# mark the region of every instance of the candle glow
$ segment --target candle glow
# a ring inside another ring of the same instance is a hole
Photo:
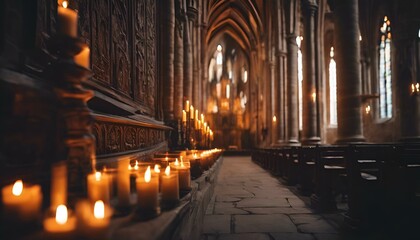
[[[17,180],[14,184],[12,190],[12,194],[15,196],[20,196],[22,194],[23,190],[23,181],[21,180]]]
[[[104,219],[105,215],[105,206],[103,201],[101,200],[99,200],[95,202],[94,207],[94,217],[97,219]]]
[[[168,176],[170,175],[170,166],[167,166],[165,170],[165,175]]]
[[[68,219],[68,214],[67,207],[64,205],[59,205],[56,210],[56,218],[55,216],[56,222],[61,225],[62,225],[66,223]]]
[[[149,165],[146,171],[144,177],[146,183],[147,181],[147,183],[151,181],[151,170]]]
[[[154,169],[155,173],[160,173],[160,170],[159,165],[155,164]]]

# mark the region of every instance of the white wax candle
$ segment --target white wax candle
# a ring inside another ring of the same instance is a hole
[[[161,180],[162,180],[161,184],[162,202],[175,202],[179,200],[179,188],[178,175],[176,171],[171,171],[170,166],[166,166],[165,172],[162,176]]]
[[[63,1],[61,5],[58,6],[58,15],[57,13],[58,21],[58,31],[62,34],[67,35],[73,37],[77,37],[77,12],[71,9],[67,8],[68,6],[68,1]]]
[[[117,183],[117,187],[118,205],[121,206],[127,206],[131,205],[130,200],[130,172],[128,168],[129,164],[129,160],[127,159],[123,159],[125,160],[120,160],[118,163]]]
[[[89,69],[90,67],[90,51],[89,47],[84,47],[81,52],[74,56],[74,62],[79,65]]]
[[[159,204],[158,200],[159,186],[159,178],[155,176],[157,175],[152,175],[151,171],[150,166],[149,166],[144,174],[144,177],[139,177],[136,179],[136,183],[138,199],[138,205],[140,209],[154,210],[157,209],[157,208]]]
[[[24,185],[22,180],[18,180],[13,184],[3,187],[2,192],[2,197],[4,208],[4,212],[7,219],[11,220],[26,221],[30,221],[35,220],[39,215],[42,202],[42,196],[41,189],[39,185],[35,185],[31,186]]]
[[[105,202],[105,203],[109,203],[110,197],[110,188],[109,186],[110,182],[109,177],[106,173],[96,172],[94,173],[88,174],[87,179],[88,196],[92,203],[97,202],[95,201],[101,200]]]
[[[66,205],[67,203],[67,166],[65,162],[61,162],[63,163],[54,164],[52,167],[51,182],[51,189],[50,193],[51,201],[51,209],[55,210],[58,206],[59,205]]]
[[[76,228],[76,218],[70,214],[69,214],[66,206],[64,205],[59,205],[56,210],[55,215],[55,216],[46,218],[43,223],[44,229],[47,233],[68,233],[73,232]]]
[[[182,190],[189,190],[191,187],[191,180],[190,167],[190,163],[181,161],[180,163],[176,160],[175,162],[170,164],[171,168],[175,169],[178,173],[179,185],[179,189]]]
[[[112,210],[109,205],[105,204],[103,201],[99,200],[94,203],[94,204],[88,201],[79,201],[76,206],[76,212],[78,224],[78,228],[82,236],[83,236],[89,239],[105,239],[107,230],[110,223],[110,219],[112,215]]]

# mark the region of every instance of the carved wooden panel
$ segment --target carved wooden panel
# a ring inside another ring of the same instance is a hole
[[[134,56],[135,66],[135,88],[134,96],[136,101],[142,104],[146,103],[147,90],[146,87],[147,86],[146,75],[146,25],[144,17],[145,17],[145,1],[141,0],[135,0],[135,26],[134,30],[135,34],[134,36],[135,52]]]
[[[96,121],[93,127],[93,132],[96,137],[96,150],[97,154],[106,154],[139,150],[156,145],[165,141],[165,130],[146,127],[115,122],[100,121]]]
[[[156,56],[156,44],[157,40],[156,35],[156,4],[155,0],[148,0],[146,6],[146,12],[145,17],[146,15],[147,37],[146,45],[147,53],[147,93],[146,106],[150,106],[151,112],[154,112],[155,100],[156,92],[155,88],[156,78],[156,67],[157,63]]]
[[[112,74],[114,85],[119,92],[125,95],[130,96],[132,95],[131,61],[129,45],[130,34],[129,27],[130,22],[129,18],[131,15],[129,9],[129,0],[112,0],[111,3],[111,18],[112,40],[111,48],[113,53],[111,54],[113,62],[112,67]]]
[[[94,0],[90,1],[85,1],[91,3],[91,33],[92,31],[91,40],[91,48],[92,70],[94,74],[94,79],[105,84],[109,86],[111,85],[110,69],[111,67],[110,42],[110,18],[109,9],[110,5],[108,0]]]

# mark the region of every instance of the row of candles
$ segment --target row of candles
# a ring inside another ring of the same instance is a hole
[[[192,144],[188,141],[196,141],[197,144],[201,144],[205,147],[209,147],[210,142],[214,140],[214,134],[209,125],[204,118],[204,114],[201,113],[200,116],[198,109],[195,109],[193,105],[190,105],[190,101],[186,99],[185,103],[184,108],[182,112],[182,130],[184,134],[184,141],[186,141],[188,145]]]
[[[177,154],[178,158],[173,161],[166,157],[164,161],[155,161],[151,164],[147,163],[141,165],[136,161],[134,165],[130,164],[130,160],[119,160],[117,169],[105,168],[101,171],[97,171],[87,175],[87,198],[76,203],[74,215],[67,207],[67,166],[63,164],[54,165],[52,169],[51,196],[51,204],[43,221],[44,233],[59,237],[77,232],[81,235],[93,239],[105,237],[113,212],[111,201],[113,186],[116,186],[117,208],[136,206],[139,215],[152,213],[153,217],[159,213],[161,204],[164,209],[176,206],[180,198],[180,191],[185,191],[191,189],[190,160],[204,159],[217,156],[221,150],[214,149],[212,150],[191,152],[189,156],[185,154]],[[18,180],[13,184],[3,187],[2,196],[5,218],[14,222],[35,222],[39,217],[43,199],[40,185],[34,185],[24,184],[22,180]],[[137,203],[133,203],[131,191],[133,178],[135,185]],[[165,165],[164,170],[160,168]]]

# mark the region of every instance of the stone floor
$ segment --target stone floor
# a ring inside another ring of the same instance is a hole
[[[214,196],[207,210],[204,222],[202,240],[233,240],[237,239],[244,240],[252,239],[257,240],[304,240],[327,239],[341,239],[336,226],[320,215],[314,214],[304,201],[297,196],[277,179],[251,161],[251,157],[225,157],[217,182]]]
[[[347,204],[343,197],[337,196],[337,211],[331,213],[317,214],[313,212],[309,206],[310,198],[298,194],[297,188],[282,184],[282,180],[274,177],[252,161],[250,157],[225,157],[216,183],[215,192],[205,215],[201,240],[249,240],[370,240],[392,240],[396,239],[415,240],[420,239],[420,209],[410,207],[405,205],[399,208],[397,215],[384,214],[388,216],[377,222],[373,222],[373,226],[363,231],[350,230],[345,227],[343,214],[347,211]]]

